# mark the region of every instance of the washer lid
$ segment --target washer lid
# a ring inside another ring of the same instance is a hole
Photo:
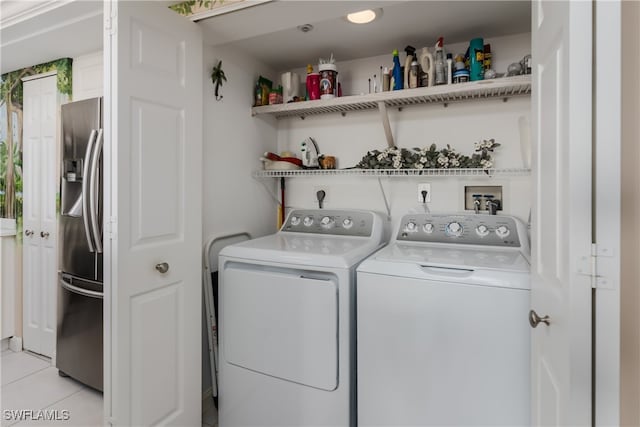
[[[349,268],[357,264],[376,250],[382,244],[381,240],[367,237],[351,237],[305,234],[298,233],[279,233],[228,246],[221,251],[220,255],[225,256],[259,261],[334,268]]]
[[[470,269],[495,270],[530,273],[530,264],[518,249],[498,249],[490,247],[472,247],[452,244],[448,245],[440,244],[425,244],[395,243],[381,250],[372,258],[379,261],[402,263],[413,263],[435,267]]]

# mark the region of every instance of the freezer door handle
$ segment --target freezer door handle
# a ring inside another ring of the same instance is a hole
[[[104,293],[81,288],[73,285],[65,280],[61,278],[60,283],[63,288],[71,292],[84,296],[94,298],[103,299]]]
[[[95,141],[98,132],[94,129],[92,129],[90,134],[84,161],[84,165],[82,185],[82,213],[85,232],[90,253],[91,252],[95,252],[95,249],[91,234],[89,213],[90,209],[89,204],[90,204],[89,195],[91,184],[90,174],[91,158]]]
[[[102,236],[102,228],[100,223],[99,225],[99,214],[98,214],[100,199],[99,195],[100,193],[98,176],[99,164],[99,160],[101,155],[103,143],[103,130],[100,128],[97,132],[96,142],[94,147],[91,165],[90,177],[89,200],[89,206],[91,226],[96,253],[103,253]]]

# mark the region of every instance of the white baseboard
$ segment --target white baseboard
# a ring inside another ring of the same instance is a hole
[[[203,413],[207,412],[210,408],[214,406],[214,403],[212,393],[212,388],[210,387],[202,393],[202,413]]]
[[[0,351],[4,351],[9,349],[9,338],[5,338],[0,341]]]
[[[9,349],[15,352],[21,352],[23,349],[23,345],[22,338],[20,337],[14,337],[16,336],[9,338]]]

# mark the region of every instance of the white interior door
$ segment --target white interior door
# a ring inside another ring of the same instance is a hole
[[[58,177],[57,166],[57,117],[58,109],[57,76],[51,76],[25,81],[23,85],[24,112],[23,183],[23,227],[24,231],[23,248],[23,348],[51,357],[54,355],[55,345],[57,262],[57,240],[56,201]]]
[[[202,106],[203,76],[201,31],[195,24],[167,8],[165,2],[114,2],[106,2],[105,67],[105,210],[106,214],[105,267],[105,411],[108,421],[115,425],[201,425],[201,292]]]
[[[534,203],[532,219],[532,309],[540,316],[549,316],[549,324],[540,323],[532,332],[532,405],[533,426],[574,425],[591,425],[591,319],[591,281],[589,275],[592,235],[591,193],[592,135],[592,6],[590,2],[533,1],[532,32],[534,71],[532,103],[534,155]]]

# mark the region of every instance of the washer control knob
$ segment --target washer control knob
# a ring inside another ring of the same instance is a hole
[[[425,223],[423,227],[424,232],[430,234],[434,231],[434,225],[431,223]]]
[[[304,226],[309,227],[314,223],[314,218],[311,216],[306,216],[303,221]]]
[[[297,216],[292,216],[291,219],[291,225],[296,226],[298,226],[300,224],[301,220],[301,218]]]
[[[502,239],[507,237],[510,233],[510,231],[508,227],[503,225],[496,228],[496,235]]]
[[[353,225],[353,220],[350,218],[345,218],[342,223],[342,226],[346,229],[350,229]]]
[[[489,234],[489,230],[487,226],[485,225],[478,225],[476,228],[476,234],[481,237],[484,237],[488,235]]]
[[[449,236],[454,237],[458,237],[462,235],[463,231],[463,227],[460,223],[456,222],[450,222],[446,227],[446,234]]]
[[[321,220],[320,222],[322,227],[326,229],[332,228],[334,226],[334,222],[335,223],[333,218],[329,216],[324,216]]]
[[[414,222],[408,222],[406,226],[406,230],[410,232],[414,232],[417,231],[417,224]]]

